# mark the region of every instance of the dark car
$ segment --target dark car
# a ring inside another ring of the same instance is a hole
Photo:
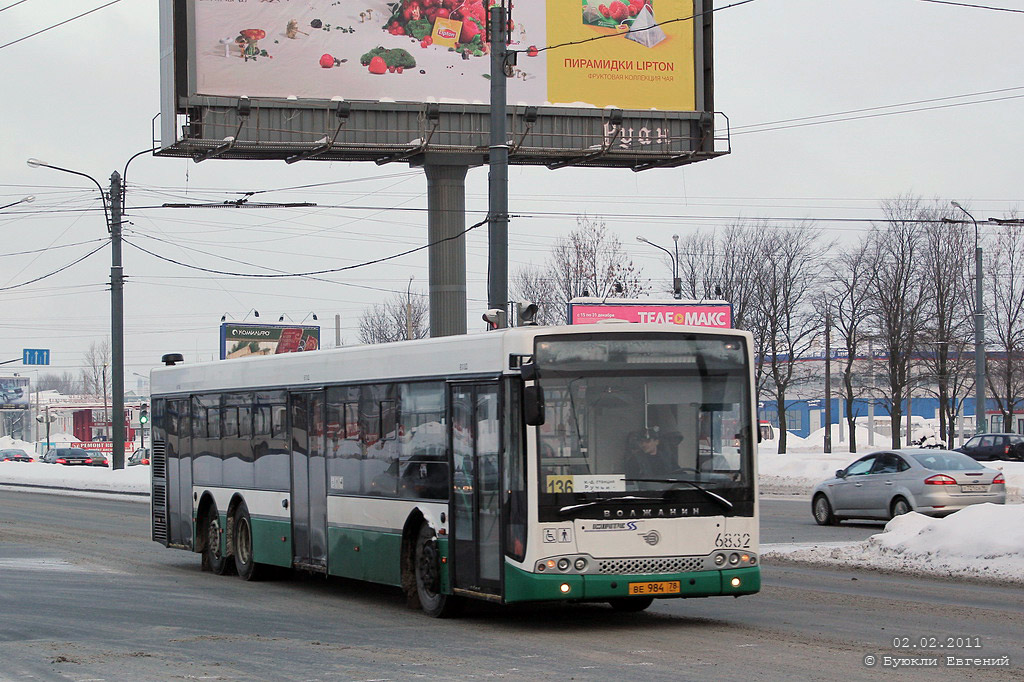
[[[106,454],[100,451],[94,450],[85,451],[90,455],[92,459],[90,463],[91,466],[96,466],[109,467],[109,460]]]
[[[18,448],[10,448],[6,449],[0,450],[0,461],[32,462],[34,459],[23,450]]]
[[[80,448],[56,448],[50,450],[40,458],[42,462],[72,466],[75,465],[87,466],[91,464],[92,458],[88,451]]]
[[[126,461],[127,466],[147,465],[150,464],[150,449],[147,447],[136,449]]]
[[[966,454],[978,461],[1008,460],[1024,461],[1024,435],[1009,433],[989,433],[975,436],[971,438],[962,446],[953,450]]]

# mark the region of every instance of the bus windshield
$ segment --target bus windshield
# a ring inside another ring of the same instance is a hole
[[[666,515],[677,516],[752,515],[753,487],[753,442],[749,369],[744,338],[701,334],[688,337],[657,335],[641,339],[612,334],[547,337],[536,342],[535,357],[545,400],[545,423],[536,429],[542,522],[573,518],[619,518]]]

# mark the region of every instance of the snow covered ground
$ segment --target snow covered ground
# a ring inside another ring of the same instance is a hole
[[[806,543],[761,545],[761,557],[826,565],[839,565],[963,578],[988,579],[1024,583],[1024,505],[1020,504],[1024,480],[1024,462],[989,462],[986,466],[1002,470],[1007,479],[1008,505],[977,505],[938,520],[914,512],[894,519],[881,532],[862,542],[840,543]],[[815,434],[807,439],[792,438],[793,453],[778,455],[776,442],[761,443],[759,466],[762,495],[789,494],[806,498],[813,486],[847,465],[862,454],[884,446],[885,438],[875,437],[875,448],[861,447],[859,454],[850,454],[844,443],[836,441],[835,452],[827,455],[813,446]],[[125,493],[142,497],[150,489],[150,466],[136,466],[117,471],[98,467],[71,467],[38,463],[0,462],[0,484],[28,485],[71,492]],[[0,447],[20,447],[9,443],[8,439],[0,439]]]

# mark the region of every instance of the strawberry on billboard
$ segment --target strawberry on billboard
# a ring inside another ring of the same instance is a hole
[[[674,299],[667,301],[644,299],[628,299],[606,300],[578,298],[569,303],[569,324],[590,324],[613,319],[636,323],[640,323],[728,328],[732,327],[732,309],[730,303],[723,301],[683,301]]]

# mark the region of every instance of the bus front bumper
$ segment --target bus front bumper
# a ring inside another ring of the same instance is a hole
[[[703,571],[650,575],[540,574],[527,572],[514,566],[505,565],[505,603],[554,600],[601,601],[632,596],[630,585],[642,584],[646,594],[660,598],[687,598],[717,596],[737,596],[757,593],[760,588],[760,566],[722,570]],[[647,591],[653,588],[674,587],[678,582],[678,591],[666,592]]]

